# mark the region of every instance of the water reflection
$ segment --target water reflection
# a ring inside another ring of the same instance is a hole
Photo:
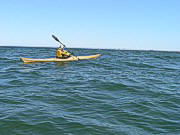
[[[70,65],[69,64],[69,62],[56,62],[56,67],[62,67]]]

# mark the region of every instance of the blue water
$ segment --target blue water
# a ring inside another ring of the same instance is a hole
[[[169,135],[175,135],[180,134],[180,52],[142,51],[110,50],[92,49],[69,49],[77,55],[88,55],[100,53],[102,56],[94,60],[88,60],[63,63],[38,63],[24,64],[19,57],[40,58],[50,58],[55,57],[55,48],[34,48],[0,47],[0,135],[32,135],[58,135],[62,134],[69,135],[98,135],[102,134],[115,135],[150,135],[154,134]]]

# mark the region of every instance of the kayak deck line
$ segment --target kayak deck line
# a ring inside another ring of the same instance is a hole
[[[95,54],[97,55],[82,56],[72,56],[66,59],[52,58],[38,59],[28,58],[20,57],[21,60],[25,63],[40,62],[62,62],[75,61],[82,60],[95,59],[100,56],[102,55],[100,54]]]

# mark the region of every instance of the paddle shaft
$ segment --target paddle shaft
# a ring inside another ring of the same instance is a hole
[[[75,53],[73,53],[67,49],[67,48],[66,45],[63,44],[56,36],[52,35],[53,38],[62,45],[63,45],[63,48],[66,48],[66,50],[72,54],[73,55],[79,60],[79,58],[78,57],[73,54]]]

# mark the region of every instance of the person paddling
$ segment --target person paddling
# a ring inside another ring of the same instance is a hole
[[[56,50],[56,58],[62,59],[66,59],[72,56],[72,54],[65,50],[64,49],[65,45],[59,41],[59,39],[53,35],[52,36],[56,41],[60,43],[60,47]]]
[[[59,47],[56,51],[56,58],[65,59],[70,57],[71,55],[71,53],[70,53],[65,50],[64,51],[64,47]]]

